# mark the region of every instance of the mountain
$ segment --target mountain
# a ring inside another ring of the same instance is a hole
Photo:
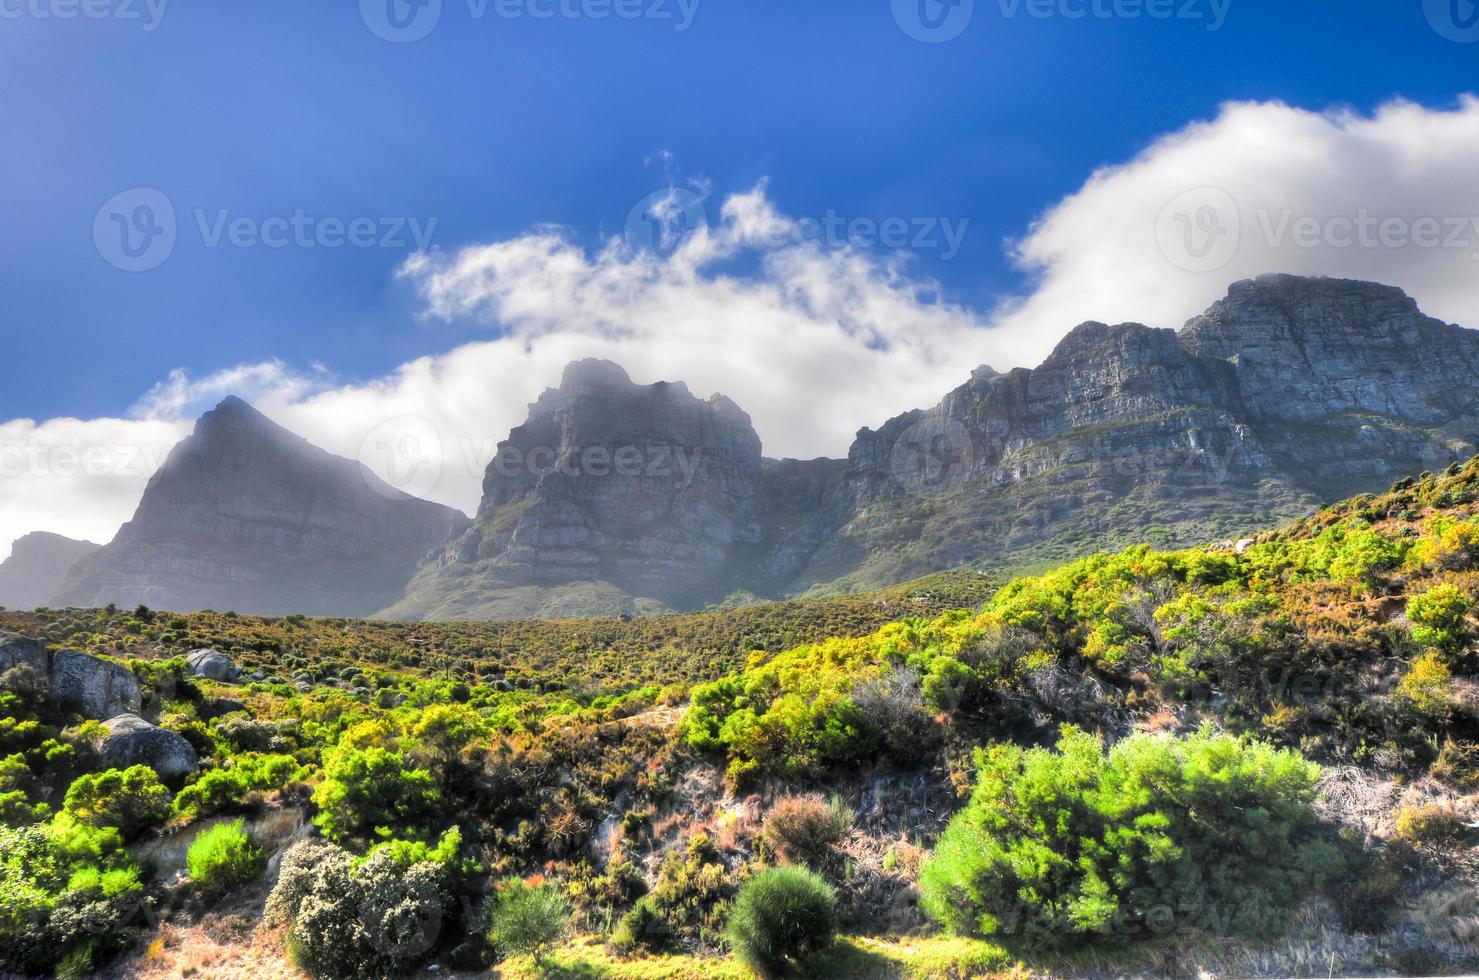
[[[34,532],[14,541],[9,559],[0,564],[0,607],[17,610],[28,610],[44,604],[61,589],[67,574],[77,562],[98,550],[102,546],[86,541],[79,541],[49,532]]]
[[[761,445],[748,416],[725,396],[699,400],[681,383],[634,384],[619,365],[586,359],[567,366],[559,388],[548,390],[530,407],[529,419],[500,444],[486,471],[476,524],[433,567],[422,571],[407,598],[386,611],[391,616],[440,619],[628,613],[701,607],[727,594],[739,558],[761,541]]]
[[[873,587],[968,563],[1008,569],[1039,567],[1087,552],[1145,541],[1168,547],[1233,536],[1303,515],[1329,499],[1385,488],[1401,476],[1479,453],[1479,334],[1429,318],[1399,288],[1339,280],[1270,276],[1234,284],[1225,298],[1178,330],[1088,322],[1073,329],[1039,367],[1001,374],[984,366],[938,404],[860,431],[845,460],[767,460],[745,414],[722,395],[702,402],[680,384],[635,385],[615,364],[588,360],[570,366],[559,388],[544,393],[489,467],[476,526],[419,573],[408,598],[384,611],[394,617],[467,618],[594,615],[699,607],[734,597],[776,597],[810,590]],[[629,448],[642,458],[699,459],[690,479],[675,466],[663,475],[619,474],[551,462],[579,459],[595,447],[609,457]],[[538,452],[551,466],[499,464],[529,460]]]
[[[279,426],[238,398],[228,398],[198,421],[192,434],[173,449],[161,470],[150,480],[135,514],[110,544],[75,565],[51,606],[145,605],[182,612],[208,608],[265,614],[355,615],[372,613],[398,599],[419,563],[469,526],[468,518],[455,510],[408,496],[388,486],[356,462],[329,454]]]

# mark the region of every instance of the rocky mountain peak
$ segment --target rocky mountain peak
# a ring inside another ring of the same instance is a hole
[[[209,608],[265,613],[297,612],[348,615],[373,613],[394,599],[421,561],[469,525],[467,518],[453,509],[411,497],[384,484],[355,461],[332,455],[285,429],[240,399],[229,397],[199,419],[191,435],[177,445],[148,484],[134,516],[109,545],[75,565],[55,602],[77,605],[143,604],[182,611]]]

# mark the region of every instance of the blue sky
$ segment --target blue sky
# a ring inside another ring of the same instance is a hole
[[[1212,3],[1192,4],[1193,20],[1004,16],[1004,0],[977,0],[969,27],[948,43],[924,44],[902,31],[888,0],[700,0],[685,31],[676,0],[660,6],[669,19],[558,17],[475,17],[466,0],[446,0],[435,29],[414,44],[379,39],[354,3],[275,0],[167,4],[158,20],[142,0],[94,0],[113,17],[58,19],[68,0],[4,0],[0,31],[2,225],[0,307],[10,368],[0,392],[0,418],[119,415],[174,367],[199,375],[276,358],[301,371],[320,363],[344,380],[374,378],[417,356],[444,351],[470,339],[466,324],[424,320],[414,288],[396,275],[409,247],[206,247],[194,213],[261,220],[275,216],[436,220],[432,243],[445,250],[511,238],[547,222],[568,227],[584,242],[620,232],[634,203],[675,179],[711,187],[714,201],[768,178],[767,195],[787,215],[938,216],[970,221],[959,255],[925,251],[911,260],[953,300],[978,310],[1025,286],[1002,247],[1102,165],[1128,160],[1158,136],[1214,115],[1226,100],[1280,100],[1314,111],[1345,103],[1364,113],[1397,96],[1441,108],[1476,87],[1479,46],[1442,38],[1416,0],[1232,0],[1220,30],[1210,30]],[[93,241],[94,216],[109,197],[138,186],[160,189],[178,211],[178,243],[159,268],[131,274],[104,262]]]

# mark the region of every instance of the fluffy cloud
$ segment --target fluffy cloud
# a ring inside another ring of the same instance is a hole
[[[993,319],[1007,349],[1038,359],[1049,351],[1066,326],[1087,319],[1178,326],[1224,294],[1228,283],[1271,271],[1380,281],[1405,288],[1433,316],[1479,328],[1479,169],[1472,164],[1479,149],[1479,99],[1467,95],[1451,110],[1433,110],[1399,100],[1367,116],[1345,110],[1319,114],[1276,103],[1231,103],[1211,122],[1194,124],[1157,141],[1129,163],[1101,169],[1076,193],[1054,207],[1014,246],[1016,260],[1037,278],[1027,297],[1005,304]]]
[[[856,428],[935,401],[981,362],[1003,369],[1036,364],[1068,329],[1085,318],[1176,326],[1220,296],[1232,280],[1272,271],[1377,279],[1405,287],[1433,314],[1459,323],[1479,321],[1479,170],[1479,99],[1440,110],[1393,102],[1368,117],[1348,112],[1314,113],[1275,103],[1229,104],[1216,119],[1164,136],[1129,162],[1095,172],[1079,191],[1050,208],[1010,249],[1029,286],[991,312],[973,311],[939,299],[939,290],[905,255],[833,241],[775,210],[762,187],[718,201],[679,187],[653,198],[625,234],[586,246],[567,230],[542,228],[506,241],[414,257],[400,275],[422,297],[428,319],[486,326],[490,338],[414,361],[369,384],[339,385],[325,368],[299,374],[278,363],[242,366],[197,381],[177,372],[142,397],[129,420],[15,422],[0,426],[0,448],[145,446],[134,466],[100,476],[61,475],[36,465],[0,479],[0,545],[28,529],[46,529],[104,540],[131,511],[154,462],[199,412],[230,391],[247,397],[273,418],[333,452],[360,459],[400,488],[472,511],[493,447],[570,359],[595,356],[618,360],[638,381],[683,380],[699,395],[726,392],[750,413],[770,455],[806,456],[844,453]]]

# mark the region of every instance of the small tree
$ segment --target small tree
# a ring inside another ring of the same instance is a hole
[[[549,947],[560,940],[568,930],[571,914],[569,905],[556,887],[548,883],[533,885],[515,880],[504,885],[490,900],[488,915],[488,940],[497,950],[501,958],[527,953],[532,954],[537,962],[541,962]]]
[[[254,880],[265,868],[265,857],[244,828],[239,818],[235,822],[219,824],[200,833],[191,844],[187,854],[187,869],[192,881],[201,892],[210,895],[219,895]]]
[[[805,868],[791,866],[766,870],[752,879],[741,889],[729,922],[729,937],[737,957],[765,976],[788,972],[793,967],[799,967],[832,943],[837,929],[836,893],[819,876]]]
[[[80,776],[73,782],[66,795],[63,809],[79,821],[96,827],[115,827],[127,838],[169,817],[171,795],[150,767],[139,765],[123,770],[111,769],[98,773]]]

